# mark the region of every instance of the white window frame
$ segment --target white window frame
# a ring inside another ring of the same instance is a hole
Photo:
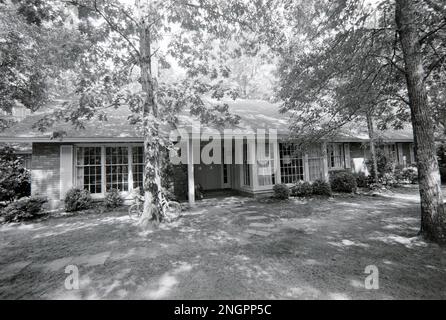
[[[139,147],[144,146],[140,143],[105,143],[101,144],[75,144],[74,149],[73,166],[74,186],[77,187],[79,186],[78,179],[77,156],[78,148],[87,147],[101,147],[101,193],[91,193],[92,198],[100,199],[105,197],[106,189],[106,147],[128,147],[128,168],[127,172],[128,176],[128,191],[121,191],[120,194],[125,198],[134,190],[133,185],[133,147]]]
[[[294,181],[289,182],[289,181],[285,182],[285,179],[289,180],[288,178],[293,175],[285,174],[287,175],[283,175],[282,171],[282,164],[285,160],[285,159],[282,155],[280,150],[280,146],[283,144],[289,144],[287,143],[279,143],[277,147],[278,151],[277,151],[279,155],[278,164],[280,175],[280,182],[286,184],[290,186],[294,185],[297,181],[298,180]],[[301,155],[300,157],[295,157],[297,156],[291,157],[289,159],[291,163],[294,160],[299,160],[299,158],[302,162],[302,175],[301,173],[302,179],[298,181],[306,181],[306,174],[305,172],[307,167],[305,161],[306,157],[304,152],[299,151]],[[294,166],[297,172],[299,167],[300,166]],[[284,168],[293,168],[291,167],[283,167]],[[293,143],[289,143],[290,145],[294,145]]]
[[[256,165],[257,175],[256,173],[257,179],[257,185],[258,189],[271,189],[271,187],[278,183],[277,168],[276,161],[277,163],[276,156],[276,148],[277,142],[273,141],[265,140],[264,142],[259,144],[259,142],[256,143],[256,149],[261,145],[261,146],[265,147],[265,153],[260,153],[256,151],[256,155],[260,155],[263,156],[263,159],[256,159],[257,163]],[[267,161],[268,165],[265,169],[270,171],[269,178],[270,176],[271,183],[267,184],[260,184],[260,177],[269,175],[259,175],[261,169],[260,165],[262,161]],[[268,146],[268,155],[264,154],[266,153],[266,146]]]

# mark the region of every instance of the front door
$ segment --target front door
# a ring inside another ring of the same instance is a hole
[[[227,189],[231,188],[231,168],[229,164],[223,164],[221,165],[222,171],[222,187],[223,189]]]

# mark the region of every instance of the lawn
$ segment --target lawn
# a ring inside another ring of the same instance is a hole
[[[55,218],[33,223],[0,226],[0,299],[247,299],[417,299],[446,298],[446,249],[424,241],[417,236],[419,221],[419,200],[415,188],[402,188],[384,196],[345,196],[326,199],[292,200],[275,203],[237,197],[226,201],[212,200],[186,213],[181,219],[170,225],[164,225],[157,230],[142,230],[122,210],[114,212]],[[75,265],[79,267],[80,290],[67,290],[64,285],[66,265]],[[365,267],[373,264],[379,269],[379,290],[368,290],[364,288]]]

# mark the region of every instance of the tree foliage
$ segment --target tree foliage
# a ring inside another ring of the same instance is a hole
[[[15,153],[13,148],[9,147],[4,147],[0,149],[0,202],[10,202],[16,199],[30,195],[30,172],[24,168],[20,159]]]

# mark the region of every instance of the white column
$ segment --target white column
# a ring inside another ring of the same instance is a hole
[[[188,154],[187,160],[188,176],[188,198],[189,204],[192,208],[195,204],[195,193],[194,172],[194,155],[193,149],[192,138],[190,138],[189,137],[187,150]]]
[[[409,146],[410,154],[410,164],[416,163],[415,162],[414,146],[414,145],[412,142]]]
[[[397,143],[396,146],[397,146],[398,162],[401,165],[405,165],[404,158],[403,148],[403,144],[401,143]]]
[[[107,191],[106,188],[106,178],[107,180],[106,173],[106,148],[105,146],[101,146],[101,184],[102,182],[101,189],[101,194],[104,195],[105,195]]]
[[[274,144],[274,151],[275,169],[274,167],[275,173],[275,180],[276,184],[280,184],[281,182],[281,178],[280,161],[279,142],[279,141],[277,138]]]
[[[133,150],[133,146],[129,145],[128,148],[128,186],[129,184],[128,190],[129,192],[133,191],[133,158],[132,154]]]
[[[345,168],[349,169],[351,168],[350,145],[349,143],[344,143],[344,154],[345,164]]]
[[[257,165],[256,143],[257,143],[255,139],[249,140],[249,138],[247,142],[248,144],[248,162],[251,163],[251,180],[252,178],[251,185],[253,191],[254,191],[258,189]]]
[[[324,142],[322,144],[322,153],[323,159],[322,157],[323,167],[323,176],[325,181],[328,182],[329,180],[328,166],[327,149],[327,144],[328,143]]]

